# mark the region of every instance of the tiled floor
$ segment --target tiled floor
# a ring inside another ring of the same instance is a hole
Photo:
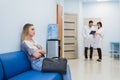
[[[94,59],[92,61],[88,60],[86,61],[84,60],[84,56],[83,56],[79,59],[77,59],[69,60],[69,64],[71,68],[72,78],[72,80],[120,80],[120,61],[112,59],[110,56],[103,56],[103,58],[102,62],[98,62],[96,61],[97,57],[94,56]]]

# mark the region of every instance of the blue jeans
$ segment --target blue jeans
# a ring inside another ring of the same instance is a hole
[[[40,58],[37,62],[33,62],[32,65],[33,70],[41,71],[42,67],[42,64],[44,57]],[[69,65],[67,65],[67,70],[66,74],[63,74],[63,80],[73,80],[71,78],[71,74]]]

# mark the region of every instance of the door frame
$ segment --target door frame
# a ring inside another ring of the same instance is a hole
[[[58,25],[58,38],[60,41],[60,57],[63,57],[63,49],[64,51],[63,44],[63,9],[62,5],[57,3],[56,6],[56,22]]]

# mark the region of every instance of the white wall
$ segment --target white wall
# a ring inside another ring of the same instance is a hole
[[[79,9],[80,9],[79,13],[78,26],[78,46],[79,58],[81,53],[82,54],[84,51],[84,49],[83,44],[84,46],[82,33],[83,25],[83,5],[81,0],[79,0]]]
[[[83,6],[83,18],[88,18],[101,17],[102,19],[103,26],[104,30],[104,36],[105,34],[104,38],[103,53],[109,53],[110,49],[110,42],[116,42],[120,41],[120,30],[119,32],[120,28],[120,23],[119,25],[120,21],[120,10],[119,3],[117,2],[102,2],[100,3],[84,3]]]
[[[45,49],[46,43],[46,37],[47,25],[51,23],[56,23],[56,0],[11,0],[0,0],[0,53],[15,51],[20,50],[20,40],[22,28],[25,23],[33,23],[35,26],[36,34],[35,38]]]
[[[79,13],[79,0],[64,0],[64,12],[67,13]]]
[[[58,4],[60,4],[62,7],[64,4],[64,0],[56,0]]]

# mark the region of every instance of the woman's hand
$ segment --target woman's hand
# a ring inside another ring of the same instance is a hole
[[[45,50],[42,48],[43,49],[39,49],[39,52],[44,55],[45,54]]]
[[[95,33],[95,35],[100,35],[101,37],[101,34],[99,33]]]
[[[38,50],[32,54],[33,57],[38,58],[42,56],[42,53],[41,55],[40,50]]]
[[[36,50],[36,52],[32,54],[33,57],[38,58],[45,54],[45,50],[43,48],[41,49]]]
[[[93,35],[93,39],[94,38],[98,35],[101,36],[101,34],[100,33],[96,33]]]

